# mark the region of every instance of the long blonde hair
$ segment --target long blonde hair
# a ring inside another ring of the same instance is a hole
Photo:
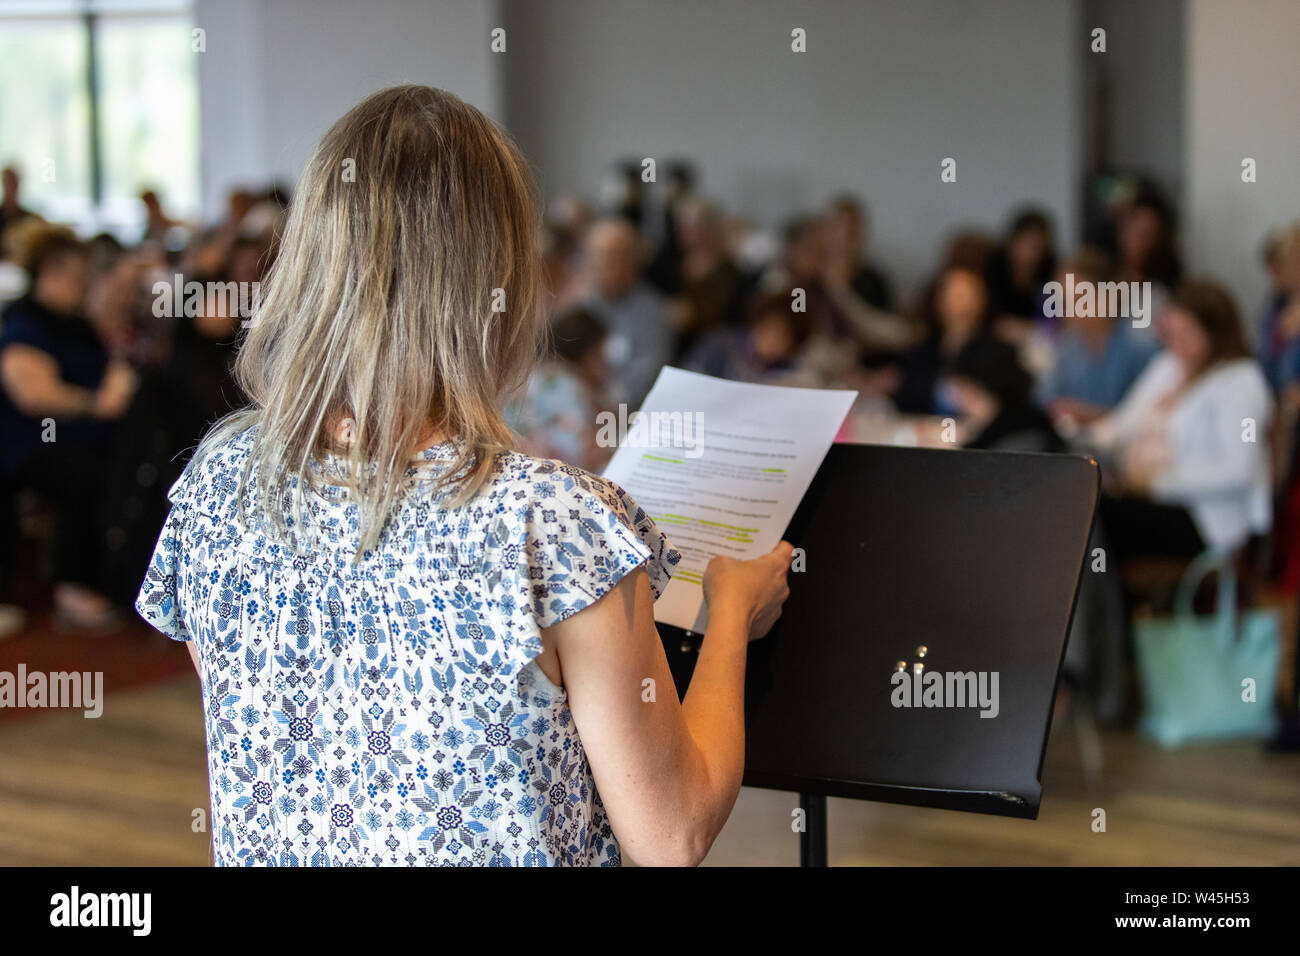
[[[306,490],[314,486],[313,463],[341,461],[341,482],[360,505],[359,554],[375,545],[402,489],[402,477],[422,439],[435,429],[456,440],[456,455],[436,486],[451,491],[451,502],[469,500],[491,475],[497,454],[513,447],[513,436],[501,417],[500,397],[523,382],[536,360],[541,332],[538,314],[541,277],[538,240],[540,204],[530,167],[511,138],[478,110],[445,91],[411,84],[379,91],[349,111],[323,136],[298,183],[277,259],[235,365],[235,377],[252,404],[224,419],[200,445],[199,458],[250,426],[258,426],[238,495],[252,474],[274,538],[288,540],[288,512],[300,512]],[[352,419],[352,441],[341,447],[333,438],[344,420]]]

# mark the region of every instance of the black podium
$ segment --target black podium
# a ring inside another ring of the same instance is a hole
[[[805,813],[803,864],[825,865],[825,797],[848,797],[1035,819],[1042,794],[1040,776],[1057,683],[1099,490],[1097,463],[1074,456],[834,445],[785,535],[804,554],[805,570],[789,574],[791,594],[780,622],[766,638],[750,646],[746,690],[746,785],[800,792]],[[702,636],[663,625],[659,628],[680,694],[688,684]],[[900,706],[904,678],[910,691],[931,685],[911,706]],[[971,705],[980,685],[997,707]]]

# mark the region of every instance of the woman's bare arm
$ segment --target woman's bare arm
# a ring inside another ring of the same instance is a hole
[[[51,355],[35,347],[14,343],[0,352],[0,383],[15,406],[23,413],[30,416],[86,416],[92,414],[95,404],[95,392],[69,384],[61,379],[58,364]]]
[[[743,691],[747,643],[770,629],[788,592],[785,583],[791,548],[785,542],[767,556],[747,563],[716,558],[706,578],[710,620],[686,700],[679,702],[653,618],[653,599],[644,569],[630,574],[598,602],[544,632],[544,641],[556,649],[574,719],[613,830],[628,857],[640,865],[695,865],[704,858],[731,811],[742,783],[744,751]]]

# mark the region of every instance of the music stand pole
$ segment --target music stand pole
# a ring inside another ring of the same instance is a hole
[[[800,866],[805,867],[827,867],[827,800],[823,794],[800,793],[800,805],[804,812],[804,829],[800,835]]]

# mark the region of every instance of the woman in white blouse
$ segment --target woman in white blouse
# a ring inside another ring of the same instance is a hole
[[[1135,555],[1189,556],[1205,548],[1232,550],[1254,534],[1266,531],[1271,523],[1271,480],[1267,439],[1274,408],[1268,384],[1249,351],[1235,305],[1227,292],[1212,282],[1191,279],[1175,291],[1164,314],[1165,351],[1155,357],[1119,406],[1094,426],[1091,436],[1109,460],[1114,489],[1102,498],[1102,519],[1110,545],[1120,560]]]
[[[616,485],[569,464],[519,454],[499,404],[533,367],[540,331],[539,202],[527,162],[509,137],[474,107],[441,90],[406,85],[376,93],[348,113],[323,137],[299,183],[267,294],[240,350],[235,370],[251,404],[214,428],[170,494],[173,506],[136,606],[157,629],[188,644],[202,681],[209,757],[214,859],[219,865],[618,865],[624,854],[640,864],[694,864],[704,857],[739,795],[744,759],[743,692],[747,642],[763,635],[780,615],[792,547],[786,543],[752,562],[714,558],[701,583],[709,611],[707,632],[687,695],[679,702],[654,620],[653,603],[680,558],[650,517]]]

